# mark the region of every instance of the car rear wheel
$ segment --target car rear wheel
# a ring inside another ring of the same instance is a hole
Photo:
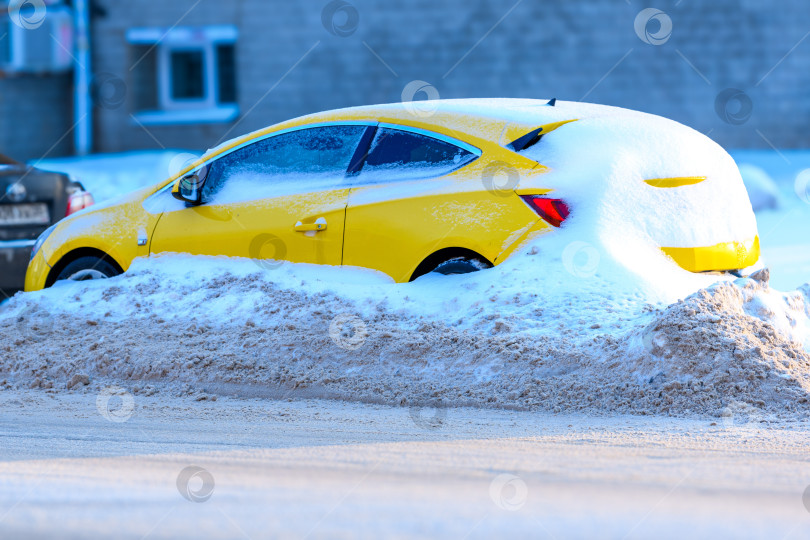
[[[464,274],[486,269],[492,267],[489,263],[480,259],[461,257],[456,257],[445,261],[436,266],[431,272],[445,275]]]
[[[79,258],[65,266],[57,276],[56,281],[66,280],[79,281],[83,281],[99,279],[104,279],[116,276],[120,273],[118,269],[110,263],[101,258],[89,256]]]

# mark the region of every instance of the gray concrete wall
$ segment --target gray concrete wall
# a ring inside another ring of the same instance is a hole
[[[636,32],[634,21],[647,4],[636,0],[524,0],[516,5],[514,0],[417,0],[406,2],[351,0],[351,6],[334,14],[336,26],[346,25],[346,11],[356,10],[360,23],[340,31],[328,31],[321,20],[326,1],[287,2],[263,0],[188,0],[96,0],[108,15],[93,21],[96,71],[118,75],[125,85],[131,85],[131,59],[125,39],[126,28],[137,26],[236,24],[242,32],[237,46],[239,101],[243,116],[237,125],[147,126],[146,130],[132,121],[131,95],[120,106],[96,109],[97,151],[113,151],[157,147],[208,148],[221,140],[291,117],[325,109],[361,104],[399,101],[405,84],[417,79],[433,84],[442,98],[497,96],[557,98],[596,102],[632,108],[673,118],[708,134],[726,147],[810,147],[810,7],[805,0],[756,1],[752,0],[659,0],[654,5],[664,13]],[[671,21],[671,33],[666,32],[666,21]]]
[[[0,77],[0,152],[20,161],[35,160],[40,158],[66,155],[72,152],[73,143],[70,133],[73,124],[72,115],[72,76],[64,75]]]

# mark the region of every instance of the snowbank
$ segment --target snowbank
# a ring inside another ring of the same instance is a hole
[[[810,287],[785,295],[754,279],[721,281],[669,306],[637,291],[605,289],[604,277],[575,278],[563,268],[543,289],[528,288],[521,270],[542,252],[536,244],[514,259],[524,263],[465,276],[429,276],[402,286],[369,271],[286,264],[262,269],[263,262],[169,256],[139,261],[127,274],[107,281],[60,285],[48,291],[15,296],[0,314],[0,385],[5,388],[35,387],[55,390],[93,388],[115,383],[138,393],[169,392],[175,394],[295,397],[322,397],[392,404],[431,404],[530,409],[616,411],[644,414],[700,414],[723,416],[731,407],[751,407],[762,415],[806,416],[810,408]],[[564,274],[581,286],[575,295],[572,286],[553,285]]]
[[[756,213],[757,224],[760,235],[762,253],[761,257],[762,263],[771,269],[771,282],[776,289],[789,290],[796,288],[810,279],[810,197],[807,196],[810,176],[806,171],[810,171],[810,152],[803,150],[784,150],[779,152],[760,150],[740,150],[732,153],[742,171],[746,164],[753,164],[767,172],[778,188],[779,208],[761,210]]]
[[[755,165],[747,163],[739,164],[739,169],[754,211],[758,212],[762,210],[773,209],[778,209],[780,202],[780,198],[779,189],[775,182],[765,170]]]
[[[132,152],[114,154],[101,154],[80,158],[64,158],[40,160],[31,164],[43,169],[63,172],[70,175],[83,184],[85,188],[91,192],[97,202],[102,202],[144,187],[153,185],[174,175],[200,155],[176,150]]]

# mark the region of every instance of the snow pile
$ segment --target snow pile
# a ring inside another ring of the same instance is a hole
[[[810,274],[810,153],[806,150],[785,150],[777,152],[770,150],[739,150],[733,152],[733,157],[741,167],[745,164],[753,164],[763,169],[774,181],[779,191],[779,205],[776,209],[757,212],[756,217],[761,241],[762,263],[771,269],[771,282],[774,287],[781,290],[791,290],[808,281]]]
[[[754,211],[758,212],[762,210],[773,209],[777,209],[780,204],[780,199],[779,188],[767,172],[760,167],[747,163],[739,164],[739,169]]]
[[[595,235],[601,242],[623,244],[628,238],[662,247],[685,247],[710,246],[723,242],[752,240],[757,233],[755,217],[737,166],[729,154],[714,142],[691,128],[661,117],[606,106],[601,114],[583,118],[552,131],[522,154],[550,167],[551,172],[519,184],[521,188],[535,185],[554,189],[554,193],[569,202],[576,225],[584,234]],[[704,182],[672,188],[653,187],[643,181],[682,177],[705,177]],[[571,116],[577,113],[573,104],[564,103],[562,107],[571,106]]]
[[[188,257],[164,257],[140,262],[128,274],[103,282],[62,285],[46,292],[14,296],[0,316],[0,386],[81,390],[118,384],[135,392],[193,394],[204,400],[217,394],[282,397],[330,397],[392,404],[495,407],[527,409],[617,411],[644,414],[701,414],[719,416],[730,407],[745,404],[766,415],[805,416],[810,410],[810,287],[790,294],[778,293],[752,278],[718,283],[662,309],[626,294],[604,295],[578,306],[577,297],[564,293],[545,301],[535,293],[514,294],[483,287],[481,280],[505,279],[498,268],[471,276],[429,277],[407,285],[392,285],[368,272],[333,269],[329,280],[316,278],[318,268],[292,264],[260,271],[252,262],[197,258],[192,271]],[[464,295],[426,302],[440,289],[464,290]]]
[[[810,286],[788,294],[774,291],[767,286],[767,269],[753,275],[760,280],[747,278],[716,284],[668,307],[656,316],[650,324],[627,335],[606,361],[625,371],[628,378],[634,375],[638,387],[632,390],[633,407],[642,410],[653,409],[703,412],[743,404],[762,412],[806,415],[810,407]]]

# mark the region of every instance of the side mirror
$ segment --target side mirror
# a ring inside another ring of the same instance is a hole
[[[198,172],[194,172],[179,179],[174,185],[172,191],[172,196],[177,199],[195,205],[200,205],[202,202],[202,190],[204,183],[204,178],[200,178]]]

